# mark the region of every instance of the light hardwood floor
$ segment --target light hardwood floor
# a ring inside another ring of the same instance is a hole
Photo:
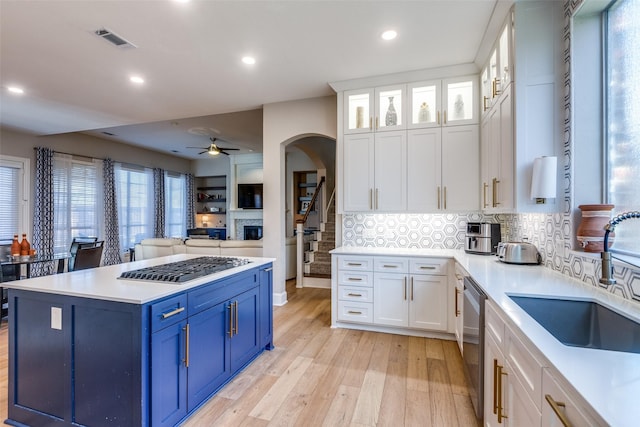
[[[330,290],[305,288],[296,289],[292,282],[287,282],[288,304],[274,309],[274,351],[265,352],[184,423],[183,427],[232,426],[391,426],[477,427],[463,371],[462,361],[456,342],[351,330],[330,328]],[[6,420],[7,406],[7,325],[3,322],[0,333],[0,418]]]

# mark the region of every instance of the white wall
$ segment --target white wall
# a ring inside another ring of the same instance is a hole
[[[265,226],[263,244],[263,253],[265,257],[273,257],[277,259],[274,263],[273,282],[274,304],[279,305],[286,303],[287,299],[285,287],[285,256],[286,214],[285,210],[286,202],[285,184],[286,180],[285,155],[285,144],[304,136],[321,135],[336,139],[337,129],[337,101],[335,96],[270,104],[264,105],[263,116],[264,197],[269,203],[269,207],[263,211]]]

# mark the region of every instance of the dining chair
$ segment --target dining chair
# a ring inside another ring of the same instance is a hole
[[[103,247],[104,241],[98,241],[91,243],[80,243],[78,246],[74,261],[73,266],[70,265],[69,271],[76,271],[86,269],[99,267],[104,246]]]
[[[98,239],[97,237],[74,237],[71,244],[70,251],[70,257],[68,261],[68,271],[75,271],[75,258],[80,244],[87,243],[96,243]]]

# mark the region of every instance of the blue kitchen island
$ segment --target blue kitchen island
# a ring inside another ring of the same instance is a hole
[[[263,351],[272,348],[272,258],[245,258],[250,262],[180,283],[119,279],[127,271],[186,261],[199,256],[182,254],[177,255],[8,283],[9,310],[8,425],[24,426],[175,426],[212,396]]]

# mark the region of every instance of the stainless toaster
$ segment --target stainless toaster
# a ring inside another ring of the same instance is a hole
[[[538,250],[533,244],[526,242],[499,242],[497,250],[497,256],[500,261],[512,264],[541,264],[541,256]]]

